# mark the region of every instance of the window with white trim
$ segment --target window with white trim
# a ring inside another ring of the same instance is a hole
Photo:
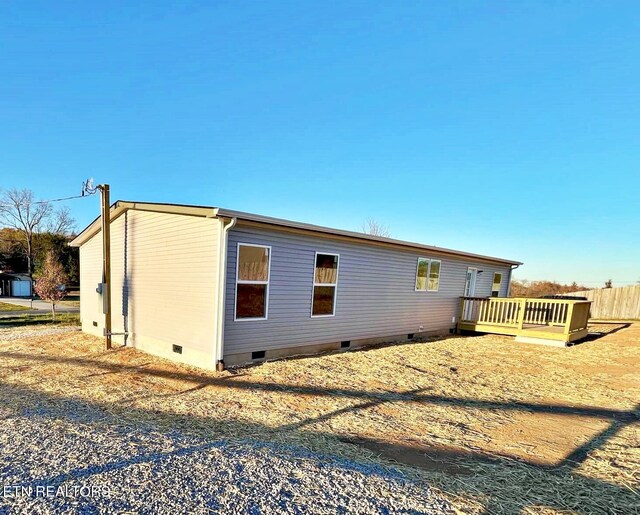
[[[496,272],[495,271],[493,278],[491,297],[498,297],[500,292],[501,285],[502,279],[502,273]]]
[[[427,287],[427,291],[437,292],[439,288],[439,280],[440,276],[441,260],[431,260],[429,268],[429,279]]]
[[[312,308],[311,316],[316,317],[331,316],[335,315],[337,286],[339,265],[339,254],[322,253],[316,252],[315,263],[313,289]]]
[[[441,267],[441,261],[427,258],[419,257],[417,264],[415,288],[416,291],[424,291],[437,292],[439,288],[439,282]]]
[[[416,291],[426,291],[429,265],[429,260],[425,258],[418,258],[417,270],[416,275],[416,282],[415,287]]]
[[[235,319],[253,320],[266,319],[268,315],[268,302],[271,248],[267,246],[239,243],[237,253],[236,288]]]

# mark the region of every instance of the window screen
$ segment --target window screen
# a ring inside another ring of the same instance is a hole
[[[334,254],[316,253],[314,277],[312,308],[312,316],[333,316],[335,312],[339,259],[339,255]]]
[[[441,262],[439,260],[435,260],[419,257],[417,264],[415,291],[438,291],[441,266]]]
[[[235,315],[237,319],[262,319],[267,318],[270,260],[270,247],[243,244],[239,244],[238,248]]]

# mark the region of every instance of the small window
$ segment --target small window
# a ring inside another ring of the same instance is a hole
[[[427,281],[429,264],[429,260],[425,258],[418,258],[417,272],[416,277],[416,283],[415,287],[416,291],[426,291],[427,285]]]
[[[331,316],[335,315],[335,308],[338,276],[339,260],[339,255],[335,254],[316,253],[315,264],[313,289],[312,310],[312,317]]]
[[[438,291],[439,287],[439,282],[441,263],[439,260],[431,260],[429,270],[428,291],[432,291],[434,292]]]
[[[417,291],[427,291],[436,292],[439,288],[439,281],[441,265],[441,261],[437,260],[432,260],[425,258],[419,257],[417,265],[415,289]]]
[[[502,279],[502,274],[497,272],[495,272],[493,278],[492,290],[491,295],[493,297],[497,297],[499,296]]]
[[[268,311],[268,300],[270,260],[271,247],[246,244],[238,244],[235,318],[240,319],[266,319]]]

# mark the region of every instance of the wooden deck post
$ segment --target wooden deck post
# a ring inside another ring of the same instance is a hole
[[[517,320],[517,326],[519,330],[523,329],[525,315],[526,309],[526,305],[527,299],[519,299],[519,308]]]
[[[564,329],[564,335],[568,335],[571,331],[572,322],[575,302],[570,302],[568,306],[568,310],[567,314],[566,323]]]
[[[464,320],[463,314],[464,308],[465,299],[462,297],[460,300],[458,322]]]

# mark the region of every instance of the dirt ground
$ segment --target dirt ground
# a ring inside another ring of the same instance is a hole
[[[277,443],[301,445],[315,452],[398,466],[410,472],[415,479],[437,487],[465,513],[640,513],[640,324],[593,324],[588,340],[567,349],[515,343],[512,338],[499,336],[451,337],[335,354],[286,360],[215,374],[175,364],[126,348],[103,352],[101,340],[78,332],[0,341],[0,393],[5,402],[27,403],[34,397],[54,403],[74,400],[74,406],[105,408],[123,424],[152,423],[161,428],[174,428],[210,438],[252,438]]]

